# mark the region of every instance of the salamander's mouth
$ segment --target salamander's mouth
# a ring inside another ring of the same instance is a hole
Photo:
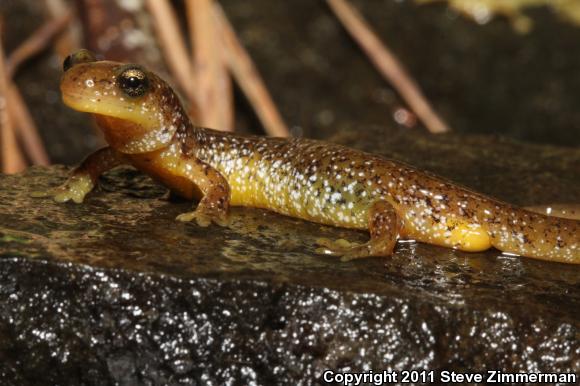
[[[143,125],[144,127],[154,126],[156,120],[148,114],[144,114],[133,104],[117,99],[119,98],[102,97],[75,92],[67,92],[63,90],[62,95],[63,102],[69,107],[77,111],[101,115],[128,121],[132,123]]]
[[[102,110],[105,104],[101,101],[92,101],[82,94],[78,93],[66,92],[63,89],[62,95],[62,99],[66,106],[78,111],[83,112],[101,114],[100,110]]]
[[[62,100],[67,106],[77,111],[107,116],[125,120],[140,124],[144,124],[148,122],[147,117],[137,112],[135,107],[130,103],[124,103],[116,98],[110,98],[91,95],[87,95],[81,92],[73,92],[62,89]]]

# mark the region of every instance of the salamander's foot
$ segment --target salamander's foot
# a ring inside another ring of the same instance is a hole
[[[57,202],[61,203],[69,201],[72,201],[76,203],[82,203],[85,196],[94,188],[94,183],[89,175],[80,174],[76,175],[72,175],[63,185],[45,192],[34,192],[30,195],[34,197],[52,197]]]
[[[372,256],[370,244],[360,244],[347,241],[343,239],[339,239],[335,241],[325,238],[320,238],[315,241],[320,247],[316,248],[316,253],[340,257],[340,260],[344,262],[356,259],[369,257]]]
[[[227,226],[229,222],[227,215],[223,213],[213,213],[199,208],[194,211],[183,213],[177,216],[176,220],[184,222],[189,222],[195,220],[198,225],[202,227],[208,227],[212,222],[220,226]]]

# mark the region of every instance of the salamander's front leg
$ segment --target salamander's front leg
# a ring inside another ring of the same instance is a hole
[[[86,195],[93,189],[100,175],[109,170],[124,163],[123,156],[119,153],[110,147],[104,147],[89,155],[78,167],[74,169],[65,183],[59,187],[42,195],[47,196],[52,196],[56,202],[65,202],[71,200],[76,203],[81,203]]]
[[[194,211],[184,213],[179,215],[176,219],[180,221],[190,221],[195,219],[198,225],[205,227],[209,225],[213,222],[224,227],[227,223],[227,219],[230,201],[230,188],[226,179],[214,168],[199,159],[193,158],[191,159],[181,159],[177,166],[177,172],[188,179],[199,188],[203,195],[203,197]]]
[[[386,201],[381,200],[374,203],[369,211],[369,227],[370,239],[368,243],[360,245],[361,244],[352,243],[342,239],[335,241],[324,239],[316,240],[322,246],[316,250],[320,253],[329,254],[340,256],[342,261],[347,261],[355,259],[373,256],[391,256],[393,252],[400,231],[402,227],[402,222],[398,216],[393,206]]]

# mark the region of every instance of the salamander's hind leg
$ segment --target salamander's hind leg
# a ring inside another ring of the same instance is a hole
[[[343,239],[334,241],[326,239],[320,239],[316,241],[321,247],[315,250],[320,253],[340,256],[342,261],[347,261],[355,259],[373,256],[391,256],[393,252],[399,233],[402,227],[402,223],[392,205],[386,201],[382,200],[374,203],[369,211],[369,228],[370,238],[369,242],[362,244],[351,243]]]

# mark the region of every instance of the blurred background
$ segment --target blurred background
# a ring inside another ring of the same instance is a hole
[[[450,0],[446,1],[426,0],[294,0],[290,2],[263,0],[182,0],[0,0],[0,146],[2,172],[15,173],[32,164],[75,163],[104,143],[89,116],[66,108],[60,101],[59,84],[63,57],[83,46],[110,60],[139,63],[161,74],[179,93],[194,121],[199,125],[244,133],[286,136],[302,136],[347,142],[352,136],[387,137],[410,131],[440,135],[497,135],[528,142],[577,148],[580,142],[580,0]]]

